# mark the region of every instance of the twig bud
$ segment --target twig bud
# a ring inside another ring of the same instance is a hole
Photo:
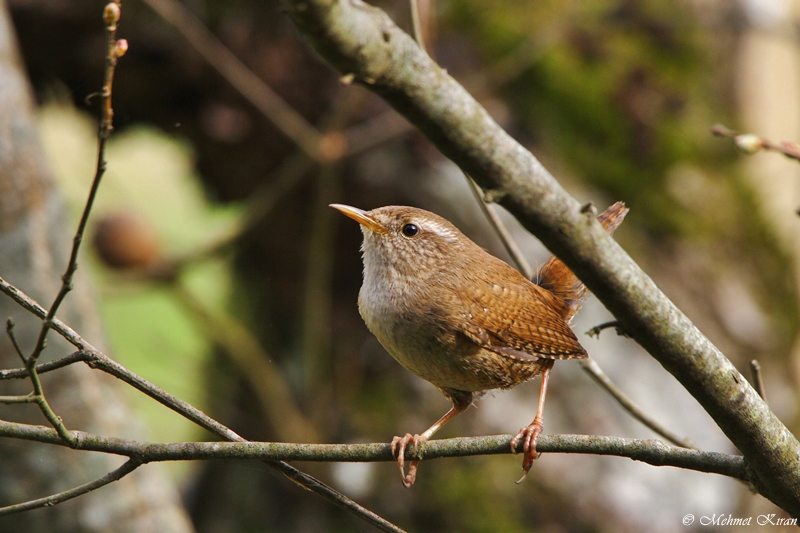
[[[753,134],[741,134],[734,137],[734,142],[739,149],[748,154],[752,154],[761,150],[764,146],[763,141],[757,136]]]
[[[128,48],[128,41],[125,39],[121,39],[116,41],[114,49],[114,57],[118,58],[122,57],[127,52]]]
[[[118,4],[114,2],[111,2],[105,6],[103,16],[106,27],[110,29],[115,29],[116,25],[120,18],[121,13],[120,8]]]

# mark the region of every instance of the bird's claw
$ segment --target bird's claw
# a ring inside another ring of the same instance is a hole
[[[426,440],[419,434],[412,435],[408,433],[403,437],[395,436],[391,443],[391,450],[393,455],[396,459],[400,471],[403,484],[406,488],[410,488],[414,484],[416,476],[419,460],[412,460],[409,464],[408,474],[405,471],[405,451],[409,444],[413,444],[414,453],[416,453],[420,444]]]
[[[521,440],[523,445],[522,453],[524,454],[522,467],[524,471],[523,476],[515,483],[519,484],[524,480],[531,468],[534,461],[542,454],[536,450],[536,443],[543,430],[543,425],[538,415],[531,425],[521,429],[517,435],[511,439],[511,449],[512,453],[517,453],[517,448]]]

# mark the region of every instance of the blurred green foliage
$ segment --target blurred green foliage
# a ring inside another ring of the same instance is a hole
[[[454,0],[449,15],[455,29],[473,37],[487,68],[532,39],[543,52],[518,78],[502,91],[513,109],[516,123],[549,153],[557,155],[581,179],[606,191],[612,198],[620,197],[648,214],[637,221],[658,232],[678,230],[680,208],[664,192],[667,171],[678,162],[708,162],[710,138],[708,130],[712,117],[724,116],[723,103],[709,93],[704,77],[710,67],[710,53],[704,48],[692,3],[661,1],[515,2],[501,5],[485,0]]]
[[[194,250],[231,227],[240,209],[235,205],[221,206],[209,202],[194,171],[191,147],[185,142],[148,127],[137,127],[113,136],[109,141],[106,159],[110,162],[96,202],[90,229],[106,215],[122,212],[132,214],[154,229],[159,238],[162,251],[172,256]],[[180,398],[202,409],[210,403],[206,391],[206,369],[212,346],[208,338],[182,306],[167,285],[139,285],[105,268],[88,247],[88,253],[80,264],[92,269],[97,288],[105,297],[101,299],[101,310],[110,340],[109,355],[142,376]],[[39,110],[39,126],[51,166],[76,215],[83,206],[92,176],[96,147],[96,127],[91,118],[66,104],[52,103]],[[143,413],[152,439],[164,441],[194,440],[205,435],[197,426],[131,388],[126,387],[139,412]],[[190,268],[182,280],[201,302],[213,309],[225,309],[231,288],[231,270],[226,261],[218,260]]]

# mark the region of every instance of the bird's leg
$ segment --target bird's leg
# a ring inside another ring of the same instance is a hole
[[[547,364],[542,371],[542,378],[537,412],[533,421],[529,426],[522,428],[516,436],[511,441],[511,451],[516,454],[516,449],[521,439],[523,439],[523,451],[524,455],[522,467],[524,471],[523,475],[517,482],[518,484],[522,482],[527,475],[532,466],[534,460],[538,458],[541,454],[536,451],[536,443],[539,436],[543,430],[543,411],[549,375],[554,363],[554,360],[547,360]]]
[[[418,434],[412,435],[408,433],[403,437],[395,436],[391,443],[391,450],[397,461],[400,471],[403,484],[406,488],[410,488],[415,482],[417,468],[420,461],[414,460],[410,462],[409,467],[408,474],[405,473],[405,450],[410,443],[413,443],[414,452],[416,453],[419,445],[427,440],[447,422],[461,412],[465,410],[468,405],[462,405],[458,403],[454,403],[450,410],[422,434]]]

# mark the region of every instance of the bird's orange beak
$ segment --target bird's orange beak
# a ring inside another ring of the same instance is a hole
[[[353,207],[341,204],[330,204],[329,206],[339,211],[348,217],[356,221],[360,224],[374,231],[385,233],[388,231],[386,227],[381,224],[372,217],[369,212]]]

